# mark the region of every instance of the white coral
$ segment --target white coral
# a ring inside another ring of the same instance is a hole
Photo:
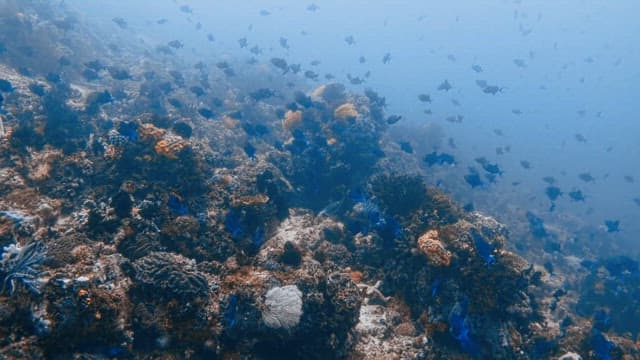
[[[296,326],[300,321],[302,314],[302,292],[294,285],[272,288],[267,292],[265,301],[266,309],[262,314],[263,320],[267,327],[275,329],[290,329]]]

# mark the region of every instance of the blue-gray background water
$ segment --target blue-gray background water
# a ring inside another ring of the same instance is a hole
[[[265,81],[274,75],[268,59],[279,57],[320,74],[320,81],[307,80],[310,89],[324,82],[327,73],[359,92],[369,87],[387,98],[388,112],[404,116],[391,130],[392,141],[409,141],[418,159],[435,150],[456,156],[456,166],[420,167],[430,182],[450,193],[463,204],[472,203],[475,208],[494,216],[517,229],[519,223],[525,223],[527,210],[537,215],[560,236],[601,238],[611,242],[616,252],[637,253],[636,236],[640,231],[640,139],[639,106],[640,82],[640,24],[637,20],[640,4],[632,0],[606,1],[504,1],[500,0],[435,2],[415,1],[164,1],[68,1],[64,3],[111,36],[110,41],[159,46],[176,39],[185,45],[177,52],[187,67],[203,59],[223,59],[240,64],[254,57],[261,63],[253,76],[259,78],[263,68]],[[495,182],[472,188],[463,179],[469,167],[479,168],[479,156],[499,165],[502,171]],[[563,194],[553,203],[545,194],[545,177],[553,177]],[[485,93],[476,80],[483,80],[499,89],[495,94]],[[585,195],[585,201],[573,200],[568,193],[579,190]],[[619,231],[605,227],[606,220],[619,221]],[[126,28],[117,27],[113,18],[126,19]],[[446,80],[453,86],[447,91],[436,89]],[[419,101],[419,94],[429,95],[431,102]],[[246,37],[247,47],[239,47],[239,40]],[[580,179],[580,174],[593,176],[593,180]]]

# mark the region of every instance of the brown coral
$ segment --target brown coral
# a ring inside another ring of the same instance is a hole
[[[434,266],[449,266],[451,261],[451,252],[447,250],[439,238],[438,230],[433,229],[428,231],[419,237],[417,245],[419,250],[426,256],[430,264]]]
[[[149,123],[145,123],[140,126],[138,131],[141,139],[145,142],[151,142],[160,140],[165,135],[166,131],[163,129],[157,127]]]
[[[354,104],[349,102],[350,103],[345,103],[341,105],[334,110],[334,116],[336,119],[343,120],[347,120],[351,119],[356,118],[360,115],[359,114]]]
[[[178,159],[178,155],[183,151],[187,144],[181,137],[175,136],[166,136],[165,138],[157,142],[155,146],[155,150],[158,154],[171,159]]]
[[[292,130],[300,126],[302,122],[302,112],[298,110],[295,111],[289,110],[284,114],[283,125],[284,129],[291,131]]]
[[[249,206],[262,205],[266,204],[269,200],[269,196],[262,194],[255,195],[249,195],[241,196],[231,202],[234,207],[245,206]]]

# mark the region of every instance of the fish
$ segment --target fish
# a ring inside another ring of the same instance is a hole
[[[244,151],[246,155],[250,158],[255,158],[256,150],[256,148],[249,142],[247,142],[243,148]]]
[[[120,68],[112,66],[107,68],[108,71],[111,77],[116,80],[126,80],[131,79],[131,76],[127,70],[123,68]]]
[[[636,204],[636,205],[640,207],[640,197],[637,197],[631,200]]]
[[[431,102],[431,100],[430,95],[426,94],[419,94],[418,96],[418,100],[422,102],[432,103]]]
[[[542,178],[543,181],[548,184],[551,185],[555,184],[556,180],[553,176],[546,176]]]
[[[271,62],[272,65],[279,69],[283,71],[283,74],[286,74],[289,70],[288,64],[287,63],[285,59],[281,58],[271,58],[270,62]]]
[[[168,46],[175,49],[179,49],[184,47],[184,45],[181,41],[177,40],[172,40],[167,43]]]
[[[189,6],[187,5],[183,5],[181,6],[180,6],[179,10],[184,13],[191,14],[193,13],[193,9]]]
[[[360,85],[364,83],[365,81],[359,77],[352,77],[352,75],[351,74],[347,74],[347,77],[349,81],[352,85]]]
[[[112,20],[116,25],[122,29],[126,29],[128,25],[126,20],[120,17],[114,17]]]
[[[441,91],[445,91],[449,92],[448,91],[453,88],[452,87],[448,80],[444,80],[437,88],[437,90]]]
[[[634,183],[635,181],[634,177],[629,175],[626,175],[623,177],[626,182],[629,183]]]
[[[485,87],[484,86],[483,92],[487,94],[491,94],[494,95],[499,92],[502,92],[502,88],[495,85],[489,85]]]
[[[308,71],[305,71],[304,76],[309,79],[317,81],[319,77],[320,76],[316,73],[310,70],[306,70]]]
[[[330,73],[326,73],[324,76],[326,80],[331,80],[335,79],[335,76],[334,75]]]
[[[358,60],[360,64],[364,64],[366,62],[366,58],[364,56],[360,56]]]
[[[259,15],[262,16],[268,16],[272,13],[265,9],[263,9],[259,11]]]
[[[249,93],[249,96],[256,101],[258,101],[265,100],[274,96],[275,92],[272,90],[268,88],[261,88],[259,89]]]
[[[584,172],[586,173],[580,173],[578,176],[579,179],[585,182],[595,182],[595,178],[588,172]]]
[[[520,164],[524,169],[531,169],[531,167],[532,167],[530,162],[526,160],[522,160],[521,159]]]
[[[483,72],[483,68],[479,65],[472,65],[471,69],[477,73],[479,73]]]
[[[214,42],[215,40],[215,38],[213,34],[209,33],[208,35],[207,33],[207,40],[210,42]]]
[[[620,230],[620,221],[618,220],[605,220],[604,224],[606,228],[606,231],[609,233],[619,232]]]
[[[435,165],[455,165],[456,163],[455,157],[453,155],[446,153],[439,153],[435,151],[428,154],[423,157],[423,161],[427,164],[427,166],[431,167]]]
[[[14,90],[14,88],[11,82],[5,79],[0,79],[0,92],[4,92],[6,93],[13,92]]]
[[[451,103],[455,106],[457,107],[461,106],[461,103],[456,99],[451,99]]]
[[[504,136],[504,134],[502,130],[500,129],[495,129],[493,130],[494,134],[496,134],[498,136]]]
[[[480,157],[475,159],[476,162],[480,164],[485,171],[491,174],[502,175],[503,172],[497,164],[493,164],[489,162],[486,158],[482,157]]]
[[[321,64],[321,61],[319,60],[314,60],[310,62],[310,65],[313,66],[317,66]]]
[[[256,55],[260,55],[262,53],[262,49],[257,45],[256,45],[249,49],[249,51],[253,54]]]
[[[285,49],[288,50],[289,50],[288,38],[280,37],[279,42],[280,46]]]
[[[459,114],[457,115],[452,115],[445,118],[446,121],[453,123],[462,123],[464,116],[463,116]]]
[[[203,107],[198,109],[198,113],[202,116],[208,119],[210,119],[214,117],[214,114],[212,110]]]
[[[157,24],[162,25],[168,23],[169,20],[165,18],[162,18],[156,21]]]
[[[470,167],[469,169],[469,173],[468,174],[464,176],[464,179],[472,188],[479,187],[483,186],[484,184],[478,173],[474,168]]]
[[[447,54],[447,59],[452,62],[456,62],[457,59],[456,59],[455,55],[451,54],[449,54],[448,56]]]
[[[516,115],[521,115],[522,113],[522,111],[518,109],[512,109],[512,113]]]
[[[382,59],[382,63],[385,64],[389,64],[391,60],[391,54],[387,52],[383,57]]]
[[[563,195],[563,193],[560,189],[559,187],[555,186],[551,185],[553,186],[549,186],[545,189],[545,193],[549,199],[553,202],[554,201],[558,198]]]
[[[542,219],[531,212],[527,211],[526,215],[529,225],[529,230],[532,235],[537,238],[545,238],[548,234],[545,228],[544,223]]]
[[[301,70],[301,64],[291,64],[290,63],[289,68],[293,74],[296,74],[300,72]]]
[[[582,134],[578,133],[577,132],[574,136],[576,140],[576,141],[584,143],[588,142],[587,141],[587,140]]]
[[[314,12],[318,10],[320,8],[314,3],[312,3],[306,7],[306,10],[312,12]]]
[[[356,43],[355,39],[353,35],[349,35],[345,37],[344,40],[349,46],[355,45]]]
[[[414,152],[413,148],[409,142],[407,141],[402,141],[398,143],[400,145],[400,149],[405,152],[409,154],[413,154]]]
[[[248,41],[246,37],[245,37],[238,39],[238,43],[240,47],[240,48],[244,48],[248,46]]]
[[[198,22],[195,27],[196,31],[198,31],[202,29],[202,24],[199,22]]]
[[[513,62],[517,67],[524,68],[527,66],[525,60],[523,59],[517,58],[513,60]]]
[[[402,116],[400,115],[389,115],[386,120],[387,124],[392,125],[396,123],[402,119]]]
[[[205,95],[205,92],[203,88],[199,86],[191,86],[190,89],[190,91],[198,97]]]
[[[584,202],[586,198],[585,197],[581,190],[575,189],[568,193],[570,199],[577,202],[580,201]]]
[[[483,89],[487,87],[488,85],[487,81],[485,80],[476,80],[475,82],[479,87]]]

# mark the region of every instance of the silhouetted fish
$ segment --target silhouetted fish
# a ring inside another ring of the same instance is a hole
[[[402,119],[402,116],[400,115],[389,115],[386,120],[387,124],[392,125],[396,123]]]
[[[314,60],[310,62],[310,65],[313,66],[317,66],[321,64],[321,61],[319,60]]]
[[[259,11],[259,15],[262,16],[267,16],[271,14],[272,13],[267,10],[263,9]]]
[[[446,153],[439,153],[435,151],[424,156],[423,161],[430,167],[436,165],[455,165],[456,163],[454,156],[450,154]]]
[[[495,85],[487,85],[483,90],[484,93],[495,95],[497,93],[502,91],[502,88],[499,87]]]
[[[432,103],[431,102],[431,100],[430,95],[426,94],[419,94],[418,96],[418,100],[422,102]]]
[[[207,108],[200,108],[199,110],[198,108],[198,113],[202,116],[208,119],[212,118],[214,115],[213,111]]]
[[[555,184],[556,180],[553,176],[546,176],[542,178],[543,181],[548,184],[551,185]]]
[[[215,40],[215,38],[213,34],[209,33],[208,35],[207,33],[207,40],[210,42],[214,42]]]
[[[559,187],[555,186],[549,186],[545,189],[545,193],[550,200],[553,201],[554,201],[563,194]]]
[[[283,37],[280,37],[279,42],[280,46],[283,48],[288,50],[289,48],[288,39]]]
[[[351,74],[347,74],[347,77],[349,81],[352,85],[360,85],[364,83],[365,81],[359,77],[353,77]]]
[[[312,3],[313,4],[308,5],[306,9],[307,11],[314,12],[318,10],[319,8],[316,4]]]
[[[578,133],[577,132],[574,136],[576,140],[576,141],[584,143],[588,142],[587,141],[587,140],[582,134]]]
[[[526,66],[526,64],[524,60],[522,59],[516,58],[518,59],[514,59],[513,62],[515,65],[521,68],[525,68]]]
[[[319,76],[318,74],[310,70],[306,70],[304,74],[305,77],[310,79],[315,80],[317,81]]]
[[[634,183],[635,181],[634,177],[629,175],[626,175],[623,177],[626,182],[630,183]]]
[[[180,48],[184,47],[183,43],[178,40],[173,40],[169,42],[168,41],[167,45],[172,48],[176,49],[180,49]]]
[[[514,109],[513,108],[512,113],[516,115],[521,115],[522,113],[522,111],[518,109]]]
[[[252,54],[256,55],[260,55],[262,53],[262,49],[258,46],[256,45],[249,49],[249,50]]]
[[[350,46],[355,44],[356,43],[355,39],[353,35],[349,35],[344,38],[344,41]]]
[[[479,87],[483,89],[487,87],[488,85],[487,81],[485,80],[476,80],[475,82]]]
[[[474,169],[470,167],[469,169],[469,173],[468,174],[464,176],[465,181],[473,188],[483,186],[484,184],[477,171]]]
[[[459,114],[457,115],[452,115],[445,118],[446,121],[453,123],[462,123],[464,116],[463,116]]]
[[[448,80],[444,80],[437,88],[437,90],[442,91],[448,91],[453,88],[452,87]]]
[[[595,182],[595,178],[588,172],[584,172],[586,173],[581,173],[578,175],[579,179],[580,179],[585,182]]]
[[[160,19],[155,22],[160,25],[166,24],[168,21],[168,19],[164,18]]]
[[[289,70],[286,60],[285,60],[281,58],[273,58],[270,60],[272,64],[273,65],[277,68],[283,71],[283,74],[287,73]]]
[[[472,67],[471,68],[477,73],[483,72],[483,70],[481,66],[479,65],[472,65]]]
[[[187,5],[183,5],[179,7],[180,11],[188,14],[192,14],[193,13],[193,9],[189,6]]]
[[[300,72],[301,70],[301,65],[299,64],[293,64],[289,65],[289,67],[290,71],[291,70],[293,74],[296,74]]]
[[[384,56],[383,55],[382,62],[383,64],[387,64],[390,63],[391,59],[391,54],[387,52]]]
[[[521,160],[523,161],[520,161],[520,165],[525,169],[531,169],[531,165],[529,161],[525,160]]]
[[[244,48],[248,46],[248,41],[246,37],[245,37],[238,39],[238,43],[240,47],[240,48]]]
[[[414,151],[413,148],[409,142],[405,141],[401,141],[400,143],[399,141],[400,149],[403,151],[410,154],[413,154]]]
[[[576,189],[568,193],[569,197],[574,201],[582,201],[584,202],[586,198],[585,197],[581,190]]]
[[[362,64],[366,62],[366,58],[364,56],[360,56],[358,60],[360,64]]]
[[[127,21],[120,17],[116,17],[111,20],[122,29],[126,29],[127,27]]]
[[[276,94],[273,90],[266,88],[262,88],[260,89],[259,89],[249,93],[250,97],[257,101],[259,101],[267,99],[272,97]]]
[[[606,231],[609,233],[619,232],[620,231],[619,224],[620,226],[620,221],[618,220],[605,220],[605,223]]]

